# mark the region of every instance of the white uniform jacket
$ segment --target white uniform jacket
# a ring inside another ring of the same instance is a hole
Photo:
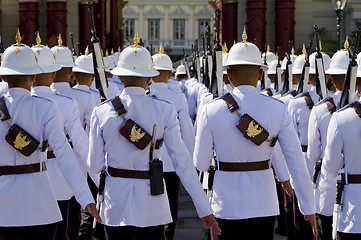
[[[217,160],[223,162],[256,162],[270,159],[273,150],[267,141],[258,146],[248,139],[235,127],[240,118],[235,113],[231,113],[223,100],[218,99],[205,106],[204,110],[197,120],[198,125],[194,158],[196,167],[201,171],[206,171],[209,167],[213,158],[213,150],[215,150]],[[239,112],[242,114],[247,113],[252,117],[269,132],[270,138],[278,136],[281,147],[286,158],[288,168],[295,183],[294,187],[299,199],[301,211],[305,214],[315,214],[315,207],[311,181],[304,181],[307,171],[306,164],[298,159],[303,159],[300,144],[285,105],[281,102],[260,94],[255,87],[244,85],[233,89],[232,95],[240,107]],[[216,217],[227,219],[243,219],[279,215],[279,208],[272,168],[267,170],[248,172],[234,172],[216,171],[213,187],[213,196],[211,200],[211,205]]]
[[[53,93],[50,87],[42,86],[39,86],[32,88],[31,95],[42,97],[51,100],[55,105],[58,112],[59,119],[64,131],[69,137],[69,142],[71,142],[74,148],[72,148],[77,158],[79,166],[85,177],[87,172],[87,167],[86,163],[88,155],[89,140],[85,131],[82,127],[79,118],[79,111],[77,103],[74,99],[68,97]],[[54,191],[55,196],[57,200],[69,200],[74,194],[70,187],[67,183],[55,158],[47,160],[47,168]]]
[[[325,99],[318,103],[312,110],[309,118],[308,135],[308,148],[307,152],[308,160],[315,163],[319,161],[324,158],[325,151],[327,138],[327,132],[330,120],[332,116],[327,106]],[[315,191],[316,209],[317,213],[321,214],[325,216],[332,216],[336,193],[336,182],[337,178],[330,179],[326,179],[322,172],[321,172],[319,176],[317,187],[316,186]],[[341,94],[341,90],[335,93],[334,98],[332,98],[336,107],[340,100]]]
[[[89,129],[90,124],[90,120],[91,114],[95,106],[95,102],[90,92],[79,89],[69,87],[71,86],[66,82],[56,82],[51,85],[52,90],[56,93],[62,95],[70,97],[76,100],[77,101],[80,113],[80,120],[83,127],[84,128]]]
[[[83,90],[88,92],[92,95],[94,102],[95,106],[93,107],[100,105],[101,101],[100,94],[98,90],[95,85],[95,80],[93,80],[93,81],[90,87],[89,87],[86,85],[76,85],[72,88],[77,89]]]
[[[312,105],[308,106],[305,99],[304,94],[300,94],[294,98],[290,100],[288,106],[288,110],[290,114],[300,142],[304,146],[308,146],[308,126],[309,118],[311,111],[309,107],[311,108],[319,102],[319,96],[316,92],[316,87],[312,87],[308,93],[312,101]],[[312,179],[313,172],[315,163],[308,161],[307,155],[307,151],[305,148],[304,157],[309,171],[310,179]]]
[[[55,104],[47,99],[31,96],[28,90],[21,88],[11,88],[5,96],[5,103],[11,117],[10,125],[17,124],[25,130],[41,143],[47,140],[52,147],[58,163],[64,176],[73,190],[78,202],[84,207],[94,202],[85,177],[81,172],[76,161],[76,157],[70,147],[64,133],[63,128],[60,123]],[[49,224],[57,222],[61,220],[61,215],[52,188],[47,171],[44,171],[36,173],[0,176],[0,226],[28,226]],[[10,130],[6,122],[0,122],[0,166],[10,166],[23,165],[46,162],[46,154],[37,150],[28,157],[23,155],[5,141],[5,134]]]
[[[345,174],[361,174],[361,165],[360,160],[361,152],[360,143],[361,139],[360,135],[361,129],[361,120],[352,107],[346,106],[346,107],[337,112],[334,113],[330,121],[327,136],[327,142],[321,172],[325,175],[326,179],[334,179],[338,174],[343,165]],[[349,233],[361,233],[361,184],[348,184],[346,183],[342,198],[343,207],[338,224],[338,231]]]
[[[158,98],[167,101],[173,105],[176,111],[179,123],[181,136],[184,143],[192,158],[193,155],[195,142],[195,136],[193,131],[193,127],[188,113],[188,107],[186,99],[183,93],[179,91],[177,92],[169,88],[166,83],[157,82],[153,82],[150,87],[150,96]],[[166,172],[174,171],[173,165],[169,155],[165,146],[161,148],[162,153],[161,156],[162,156],[161,160],[163,160],[163,170]],[[193,165],[193,160],[189,163]]]
[[[172,160],[173,165],[184,186],[194,201],[199,216],[203,217],[213,213],[199,181],[194,166],[190,164],[191,158],[181,138],[179,125],[174,107],[167,102],[147,96],[144,88],[134,87],[126,87],[119,97],[127,112],[124,118],[133,120],[149,133],[152,134],[154,123],[157,127],[155,139],[164,139],[164,143]],[[166,193],[155,196],[150,195],[150,184],[148,179],[142,179],[120,178],[107,176],[104,191],[105,198],[100,213],[105,225],[110,226],[121,226],[130,225],[144,227],[166,224],[172,221]],[[149,170],[149,145],[142,151],[138,149],[119,133],[124,120],[118,116],[109,100],[94,109],[92,116],[90,136],[90,150],[88,162],[91,171],[96,174],[108,166],[121,169],[140,170]],[[160,158],[161,150],[154,150],[154,158]]]
[[[117,86],[121,93],[123,91],[124,87],[123,83],[121,82],[118,76],[114,75],[113,76],[112,78],[111,78],[114,83],[116,83]]]
[[[108,90],[108,99],[114,98],[115,96],[120,94],[121,92],[121,91],[118,86],[118,85],[112,78],[108,78],[108,85],[109,83]],[[118,82],[120,82],[119,80],[118,78]]]
[[[289,102],[293,97],[294,99],[294,97],[291,93],[291,91],[296,90],[297,90],[298,85],[297,84],[293,84],[292,87],[292,89],[288,92],[278,98],[276,96],[274,97],[280,100],[286,104],[287,107]]]
[[[2,81],[1,83],[0,81],[0,96],[5,95],[8,91],[8,84],[6,82]]]
[[[223,88],[223,95],[229,92],[232,92],[233,88],[232,88],[231,84],[225,84]]]

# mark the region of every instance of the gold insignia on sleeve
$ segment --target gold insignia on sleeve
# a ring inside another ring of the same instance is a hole
[[[130,137],[129,135],[131,141],[136,142],[138,142],[145,134],[145,132],[141,132],[141,128],[139,128],[137,129],[135,125],[134,125],[131,130],[131,132]]]
[[[30,144],[31,140],[28,140],[26,136],[25,136],[20,133],[16,136],[15,142],[14,140],[13,144],[14,142],[14,147],[17,149],[21,149],[25,147]]]
[[[263,129],[259,127],[259,124],[255,124],[253,120],[249,123],[249,125],[246,131],[248,136],[253,138],[260,134],[263,130]]]

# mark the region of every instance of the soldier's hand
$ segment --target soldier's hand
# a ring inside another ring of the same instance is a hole
[[[286,180],[288,181],[281,182],[281,185],[283,189],[284,189],[287,194],[287,195],[292,196],[293,194],[293,189],[291,183],[290,185],[290,180]]]
[[[311,221],[310,222],[313,232],[314,236],[317,236],[318,234],[316,224],[316,215],[314,214],[310,214],[312,215],[304,215],[304,219],[307,221]]]
[[[218,225],[218,223],[215,218],[213,214],[206,216],[200,219],[203,221],[203,222],[206,229],[212,228],[213,231],[218,235],[222,234],[221,233],[221,230]]]
[[[87,205],[85,209],[85,211],[86,211],[92,215],[97,221],[97,222],[102,223],[102,220],[96,208],[96,205],[93,203],[91,203]]]

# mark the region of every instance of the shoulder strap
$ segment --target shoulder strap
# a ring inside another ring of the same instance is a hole
[[[310,96],[309,92],[305,92],[303,95],[303,97],[307,105],[310,110],[313,108],[314,104],[311,97]]]
[[[273,94],[270,88],[267,88],[266,91],[268,96],[273,96]]]
[[[119,96],[116,96],[111,102],[116,112],[117,112],[118,116],[120,116],[126,113],[127,112],[120,100]]]
[[[5,121],[11,119],[11,117],[6,106],[5,102],[5,98],[3,97],[1,97],[0,100],[0,116],[2,121]]]
[[[235,111],[239,109],[239,107],[237,103],[233,97],[230,93],[227,93],[225,94],[219,98],[223,100],[224,100],[229,110],[233,113]]]
[[[296,90],[293,90],[289,93],[294,97],[297,95],[297,91]]]
[[[325,102],[327,106],[330,113],[331,114],[333,114],[336,110],[336,106],[333,100],[333,98],[329,98],[325,100]]]
[[[361,118],[361,106],[360,102],[354,102],[354,104],[352,104],[352,106],[358,116]]]

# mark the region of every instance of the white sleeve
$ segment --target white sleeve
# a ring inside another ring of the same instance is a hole
[[[190,153],[191,157],[193,156],[195,142],[195,138],[193,130],[193,127],[189,115],[185,97],[183,95],[182,98],[183,102],[181,104],[182,108],[178,114],[178,116],[180,127],[180,131],[182,139],[184,142],[189,153]]]
[[[44,131],[45,137],[48,141],[49,145],[52,147],[58,163],[62,171],[63,175],[72,189],[77,200],[84,209],[89,203],[94,203],[94,201],[91,192],[90,192],[86,178],[80,169],[75,155],[69,145],[66,137],[65,136],[59,120],[56,114],[56,108],[52,107],[48,113]]]
[[[307,152],[308,160],[312,162],[316,162],[320,160],[321,156],[321,138],[320,131],[319,131],[317,118],[315,109],[314,107],[311,111],[309,119],[308,128],[308,147]]]
[[[179,125],[176,116],[175,109],[171,108],[168,118],[166,122],[164,133],[164,142],[166,146],[168,153],[172,160],[174,168],[177,174],[180,178],[183,185],[191,197],[195,205],[197,211],[200,218],[207,216],[213,213],[206,196],[198,179],[197,173],[191,160],[191,157],[189,153],[186,149],[185,145],[181,138],[180,133]]]
[[[323,175],[328,179],[333,179],[337,176],[339,171],[342,167],[344,163],[343,152],[343,145],[342,141],[338,127],[337,118],[337,113],[334,113],[330,121],[327,134],[327,142],[325,150],[325,155],[323,161],[321,170]]]
[[[282,153],[282,151],[280,145],[277,140],[277,142],[273,150],[271,158],[271,162],[275,171],[276,174],[279,182],[283,182],[288,180],[290,179],[289,172],[285,159]]]
[[[309,175],[306,164],[306,161],[302,152],[300,142],[298,138],[295,130],[291,121],[290,115],[285,108],[282,121],[280,126],[281,126],[278,136],[279,138],[279,142],[286,160],[287,165],[293,181],[293,186],[299,202],[301,212],[306,215],[313,214],[316,212],[315,203],[312,184]]]

